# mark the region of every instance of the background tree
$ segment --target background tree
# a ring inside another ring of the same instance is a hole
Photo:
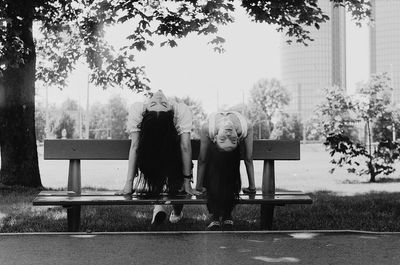
[[[66,132],[66,138],[68,139],[77,138],[75,137],[76,127],[76,121],[75,119],[71,117],[71,115],[66,112],[62,112],[61,116],[54,128],[54,135],[55,133],[57,139],[61,139],[63,135],[62,136],[62,132],[65,128]]]
[[[128,114],[126,103],[126,101],[119,95],[115,95],[110,98],[107,105],[107,109],[109,110],[111,122],[110,121],[111,129],[111,138],[114,139],[128,139],[128,134],[126,131],[126,126]]]
[[[61,103],[61,109],[62,111],[66,111],[75,112],[75,113],[79,111],[79,105],[77,101],[73,99],[67,98],[66,100]]]
[[[244,116],[249,118],[250,116],[250,109],[248,105],[243,103],[241,103],[228,107],[225,108],[224,111],[236,111],[244,115]]]
[[[297,115],[290,115],[286,113],[282,112],[274,118],[278,120],[274,123],[274,125],[273,130],[269,138],[270,139],[283,140],[302,140],[303,136],[303,126],[300,121],[300,120]]]
[[[35,124],[36,140],[42,143],[46,135],[45,129],[46,125],[46,112],[44,108],[41,103],[39,103],[36,105],[35,114]]]
[[[48,135],[47,135],[50,139],[52,138],[56,138],[55,129],[58,124],[61,117],[62,112],[61,108],[56,106],[55,104],[50,104],[52,105],[49,105],[47,110],[48,114],[48,119],[47,123],[48,131]]]
[[[135,52],[145,50],[154,44],[157,36],[162,36],[160,45],[176,46],[178,39],[185,37],[192,32],[204,35],[216,33],[218,25],[226,24],[233,21],[232,14],[234,10],[233,0],[204,1],[200,0],[163,1],[155,0],[139,1],[123,0],[119,1],[99,0],[2,0],[0,4],[0,94],[3,98],[0,107],[0,139],[1,159],[0,182],[7,185],[41,186],[38,163],[34,120],[35,108],[34,102],[35,88],[35,77],[42,79],[46,84],[62,86],[78,59],[85,60],[91,70],[90,79],[94,84],[106,87],[116,84],[138,91],[148,91],[148,81],[142,67],[135,65]],[[300,42],[310,41],[308,26],[318,26],[329,19],[318,6],[315,0],[250,1],[242,0],[240,4],[254,21],[277,25],[278,31],[285,31],[286,35]],[[129,24],[132,30],[127,37],[129,43],[119,51],[115,51],[104,39],[105,28],[117,24]],[[362,0],[333,0],[347,6],[355,19],[360,20],[369,15],[369,5]],[[210,42],[217,51],[222,51],[223,38],[213,35]],[[38,23],[41,38],[34,42],[33,22]],[[45,57],[47,62],[41,61]]]
[[[355,106],[351,98],[347,94],[344,88],[336,87],[330,87],[324,89],[325,95],[325,101],[318,106],[316,112],[316,117],[314,120],[318,121],[322,131],[327,138],[331,134],[340,134],[344,135],[348,137],[352,137],[351,131],[352,132],[355,124],[361,121],[357,116]]]
[[[81,106],[79,104],[77,100],[67,98],[62,104],[59,111],[58,123],[58,127],[62,123],[71,127],[67,131],[67,138],[71,138],[78,139],[82,138],[83,113],[85,113]],[[57,137],[59,136],[57,130],[54,131]]]
[[[273,128],[272,120],[273,116],[277,114],[282,110],[284,106],[288,105],[290,99],[288,93],[280,83],[277,79],[261,79],[254,85],[250,91],[250,100],[249,104],[250,108],[250,120],[255,124],[265,124],[267,130],[265,138],[269,138],[270,134]],[[255,128],[258,125],[254,125]]]
[[[270,136],[269,139],[280,140],[293,140],[294,138],[293,125],[290,120],[290,116],[286,113],[281,112],[278,116]]]
[[[303,137],[303,131],[305,126],[304,125],[298,115],[290,115],[289,118],[289,124],[291,124],[291,131],[295,140],[304,140]]]
[[[90,111],[90,122],[89,127],[90,129],[89,134],[89,138],[92,139],[107,139],[109,135],[109,131],[111,130],[110,123],[110,117],[109,112],[105,104],[97,103],[96,103],[91,106]]]
[[[397,138],[400,134],[400,109],[397,108],[393,106],[389,107],[386,112],[382,113],[382,115],[375,121],[373,125],[372,130],[373,141],[379,141],[379,139],[389,139],[394,140],[393,137],[393,128],[395,131],[395,138]]]
[[[323,141],[324,137],[324,134],[323,129],[321,125],[321,122],[317,116],[313,116],[315,117],[311,117],[305,124],[305,134],[306,140],[317,141]]]
[[[370,182],[376,182],[376,175],[383,174],[387,175],[394,172],[393,163],[399,158],[400,146],[399,144],[388,139],[384,138],[379,139],[376,147],[373,146],[372,139],[372,125],[386,114],[390,105],[390,90],[388,77],[385,74],[372,76],[369,82],[361,86],[355,98],[346,97],[344,89],[335,88],[327,89],[327,95],[326,102],[319,106],[320,119],[326,138],[325,144],[329,149],[330,154],[333,158],[330,162],[340,167],[345,166],[349,172],[361,175],[370,175]],[[362,122],[365,126],[366,137],[365,141],[360,141],[355,133],[355,124]]]
[[[207,115],[203,109],[202,105],[200,102],[193,99],[188,96],[180,98],[175,96],[172,99],[177,102],[182,102],[189,106],[192,112],[193,116],[193,125],[191,134],[191,138],[194,139],[200,139],[200,132],[202,123],[206,120],[207,116]]]

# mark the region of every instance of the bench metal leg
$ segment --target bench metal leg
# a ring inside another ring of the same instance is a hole
[[[263,170],[262,191],[263,195],[271,196],[275,194],[275,173],[274,160],[264,160]],[[273,225],[274,211],[274,205],[261,205],[261,229],[265,229],[272,230]]]
[[[68,230],[70,232],[77,232],[79,231],[80,221],[80,214],[81,206],[71,206],[67,207],[67,212]]]
[[[274,211],[275,206],[271,205],[261,205],[261,221],[260,226],[261,224],[261,229],[266,230],[272,230],[273,225]]]

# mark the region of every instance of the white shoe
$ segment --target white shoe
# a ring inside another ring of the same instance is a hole
[[[151,223],[153,226],[153,224],[158,225],[162,223],[166,218],[167,214],[163,205],[155,205],[153,211],[153,215]]]
[[[181,211],[180,215],[176,215],[174,210],[173,210],[170,215],[169,219],[170,223],[176,223],[180,221],[183,217],[183,211]]]

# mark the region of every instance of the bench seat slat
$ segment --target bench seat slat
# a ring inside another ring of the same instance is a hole
[[[186,195],[172,196],[168,196],[157,199],[139,195],[127,196],[118,196],[114,195],[112,196],[37,196],[33,202],[33,205],[41,206],[58,205],[64,206],[87,205],[142,205],[165,204],[171,204],[175,203],[180,204],[206,204],[206,196],[190,196]],[[296,194],[292,195],[291,194],[269,195],[255,194],[257,195],[242,195],[239,204],[269,204],[273,205],[296,204],[311,204],[312,202],[311,198],[307,195]]]
[[[110,196],[114,195],[118,191],[114,190],[116,191],[109,190],[111,191],[82,191],[80,195],[81,196]],[[36,196],[65,196],[72,195],[67,192],[69,191],[42,191]],[[305,195],[304,192],[300,191],[277,191],[276,190],[275,195]]]

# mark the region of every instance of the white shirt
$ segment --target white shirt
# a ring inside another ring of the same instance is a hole
[[[178,103],[174,101],[169,101],[169,105],[170,104],[174,113],[174,123],[179,136],[183,133],[191,132],[192,126],[192,113],[189,107],[184,103]],[[140,125],[142,121],[144,112],[145,112],[146,108],[145,104],[142,102],[136,102],[130,107],[127,124],[127,133],[138,132],[140,131]]]

